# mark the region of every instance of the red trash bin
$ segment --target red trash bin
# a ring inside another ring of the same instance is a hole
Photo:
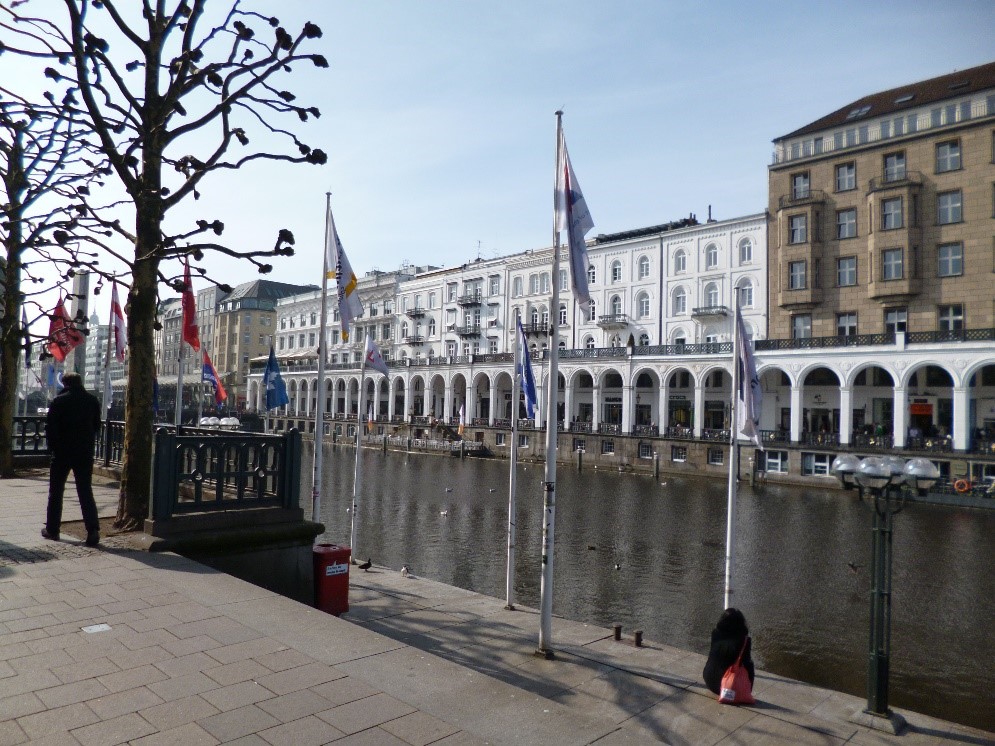
[[[314,583],[315,607],[327,613],[338,615],[348,611],[349,568],[351,553],[351,547],[330,544],[317,544],[313,548]]]

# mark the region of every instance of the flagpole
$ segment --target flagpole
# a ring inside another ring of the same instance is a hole
[[[740,310],[737,298],[733,322],[732,373],[732,384],[730,410],[730,448],[727,505],[724,608],[731,608],[733,598],[733,575],[735,563],[735,542],[736,508],[738,484],[738,457],[737,438],[738,416],[738,393],[741,382],[739,339],[738,330]]]
[[[325,227],[326,245],[323,255],[322,286],[320,304],[320,325],[319,330],[317,388],[314,437],[314,464],[312,488],[312,522],[320,523],[321,495],[321,481],[323,470],[323,443],[325,396],[326,351],[327,301],[328,257],[327,243],[329,238],[330,193],[326,191],[326,206]]]
[[[111,349],[113,342],[114,330],[113,287],[114,281],[112,277],[112,294],[111,313],[109,314],[107,328],[107,342],[105,351],[104,372],[103,391],[105,400],[103,404],[105,410],[104,439],[103,437],[105,457],[108,455],[110,444],[110,412],[112,400],[111,391],[110,372]]]
[[[178,367],[176,393],[175,411],[174,416],[174,424],[178,429],[182,424],[182,403],[183,381],[183,347],[184,343],[181,338],[179,342],[178,361]]]
[[[360,373],[360,382],[357,407],[356,447],[354,471],[353,497],[351,511],[351,520],[350,543],[352,563],[356,565],[357,509],[361,475],[360,468],[361,436],[362,431],[361,422],[362,401],[364,396],[365,380],[366,357],[365,348],[362,357]]]
[[[518,428],[522,357],[522,341],[520,331],[520,310],[516,307],[515,316],[515,327],[514,366],[512,400],[512,440],[510,446],[510,462],[507,539],[506,598],[506,609],[514,611],[514,595],[516,528],[517,511],[516,506],[517,476]]]
[[[545,463],[543,523],[541,559],[542,567],[540,590],[540,626],[538,646],[536,653],[550,659],[554,656],[551,645],[555,511],[556,462],[558,429],[557,410],[558,357],[558,332],[550,339],[549,354]],[[559,263],[560,245],[559,232],[556,226],[556,211],[554,207],[552,285],[551,314],[558,313],[559,301]],[[556,161],[558,165],[562,125],[562,111],[556,111]],[[554,166],[554,184],[558,167]]]

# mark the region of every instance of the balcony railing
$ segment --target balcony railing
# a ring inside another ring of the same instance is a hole
[[[658,436],[659,430],[658,426],[654,425],[639,424],[634,426],[633,431],[633,435],[649,436],[654,437]]]
[[[786,430],[760,430],[759,433],[761,441],[765,443],[790,443],[790,433]]]
[[[689,427],[679,426],[669,426],[665,428],[664,437],[670,439],[689,440],[694,439],[693,429]]]
[[[806,432],[802,434],[800,442],[804,445],[826,447],[838,447],[840,442],[840,437],[838,433]]]
[[[540,322],[531,322],[527,324],[523,324],[523,330],[528,335],[548,335],[550,331],[550,327],[548,322],[544,323]]]
[[[570,349],[560,350],[558,355],[559,359],[605,358],[624,358],[627,354],[627,348],[623,347],[612,347],[610,348],[596,348]]]
[[[425,308],[412,308],[405,311],[406,316],[413,319],[425,317]]]
[[[597,322],[599,326],[606,328],[616,328],[628,326],[629,320],[627,314],[608,314],[599,316]]]
[[[718,305],[714,306],[709,306],[693,308],[692,311],[692,317],[723,317],[728,316],[730,312],[728,307],[724,305]]]
[[[569,432],[577,432],[588,433],[592,432],[592,426],[590,422],[578,422],[577,421],[569,423]]]
[[[403,344],[415,345],[419,345],[424,344],[425,340],[424,336],[420,335],[411,335],[405,336],[402,340]]]
[[[923,178],[921,173],[917,171],[906,171],[901,173],[872,177],[869,184],[869,191],[873,192],[888,189],[921,185]]]
[[[958,330],[943,330],[906,333],[906,342],[910,344],[923,343],[963,342],[972,341],[995,341],[995,329],[990,329]]]
[[[722,429],[706,428],[702,430],[701,439],[705,441],[718,442],[724,442],[728,443],[730,440],[730,431],[727,429]]]
[[[889,434],[876,435],[857,433],[852,436],[851,447],[858,448],[870,448],[887,450],[893,448],[893,436]]]
[[[817,189],[806,189],[787,195],[783,195],[779,197],[778,205],[779,209],[784,209],[796,207],[806,204],[819,203],[824,202],[826,198],[824,191]]]
[[[950,452],[953,450],[951,437],[917,437],[909,437],[906,442],[905,449],[910,450],[929,452]]]
[[[889,333],[837,336],[813,337],[790,339],[775,339],[755,340],[754,345],[756,351],[770,350],[832,348],[856,346],[883,345],[895,344],[895,333]]]
[[[482,294],[478,292],[474,293],[467,293],[460,296],[456,299],[457,305],[465,307],[468,306],[476,306],[481,304],[482,300]]]
[[[619,435],[622,431],[622,427],[620,423],[599,423],[598,428],[598,433],[603,434],[608,434]]]
[[[459,326],[455,329],[456,334],[462,337],[473,336],[479,336],[481,332],[481,326],[478,324],[469,324],[471,325]]]
[[[633,354],[640,356],[669,356],[674,355],[689,356],[709,354],[730,354],[732,350],[732,342],[715,342],[699,344],[686,344],[633,347]]]

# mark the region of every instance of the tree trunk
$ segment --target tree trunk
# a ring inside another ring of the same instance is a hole
[[[133,275],[127,303],[129,360],[128,381],[126,392],[124,450],[120,497],[115,527],[124,530],[141,529],[149,513],[151,486],[153,438],[153,383],[155,375],[154,346],[154,324],[156,316],[158,260],[150,258],[136,259],[133,268]],[[152,252],[143,251],[140,232],[136,256],[149,256]]]
[[[6,254],[6,265],[3,281],[3,306],[0,319],[0,478],[10,478],[14,476],[14,465],[12,448],[14,432],[13,419],[17,412],[18,359],[22,344],[20,320],[21,230],[19,212],[10,216],[10,228],[5,242]]]

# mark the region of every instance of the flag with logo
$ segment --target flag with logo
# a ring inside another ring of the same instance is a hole
[[[111,332],[113,335],[114,353],[116,361],[123,363],[125,359],[126,333],[124,313],[121,305],[119,299],[116,282],[112,282],[112,286],[111,309],[110,314]]]
[[[525,332],[519,315],[518,322],[518,342],[520,350],[520,368],[522,388],[525,398],[527,415],[529,419],[534,418],[537,404],[537,387],[531,363],[531,357],[526,338]],[[516,403],[515,417],[518,415]]]
[[[203,353],[202,381],[209,382],[213,386],[216,404],[220,405],[223,401],[227,399],[227,395],[220,378],[209,356],[208,352],[204,348]]]
[[[460,405],[459,414],[458,435],[462,436],[465,428],[465,402]]]
[[[737,421],[736,425],[738,433],[745,436],[757,446],[763,448],[759,435],[759,423],[762,401],[762,391],[753,353],[751,340],[747,338],[742,317],[737,308],[736,319],[736,336],[738,375],[739,379],[737,397]]]
[[[262,381],[265,392],[266,401],[265,406],[267,410],[288,404],[289,400],[285,383],[282,378],[273,347],[271,346],[267,364]]]
[[[51,316],[47,347],[48,352],[59,362],[63,362],[71,351],[85,340],[83,333],[76,327],[65,308],[64,301],[61,297]]]
[[[336,230],[330,204],[328,210],[325,244],[325,258],[327,269],[327,279],[336,279],[339,314],[343,341],[347,341],[354,318],[362,315],[362,306],[357,290],[358,281],[347,258]]]
[[[557,231],[566,231],[572,287],[578,303],[586,305],[591,301],[588,285],[589,260],[584,236],[595,226],[571,165],[561,125],[559,132],[557,154],[557,165],[554,194],[555,227]]]
[[[365,364],[367,368],[371,368],[387,376],[389,375],[389,369],[371,335],[367,334],[366,338],[365,357]]]
[[[200,350],[199,330],[196,321],[196,303],[192,287],[192,283],[188,257],[185,262],[182,298],[182,339],[189,344],[194,351]]]

